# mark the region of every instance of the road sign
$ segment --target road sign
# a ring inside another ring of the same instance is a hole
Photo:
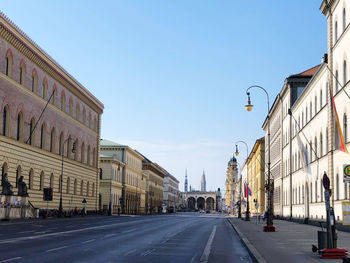
[[[342,206],[343,220],[343,225],[350,225],[350,202],[342,202]]]
[[[346,182],[350,182],[350,165],[344,165],[344,181]]]

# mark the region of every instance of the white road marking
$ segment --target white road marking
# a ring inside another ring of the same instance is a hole
[[[124,256],[130,255],[131,254],[135,252],[136,250],[137,249],[132,249],[134,250],[131,250],[124,254]]]
[[[63,247],[59,247],[47,250],[44,252],[50,252],[60,250],[65,248],[68,246],[61,246]]]
[[[200,260],[201,263],[207,263],[208,261],[209,256],[210,254],[213,241],[216,231],[216,224],[213,228],[213,230],[209,238],[205,248],[201,257]]]
[[[88,240],[80,243],[83,244],[89,243],[95,241],[95,239],[92,239]]]
[[[12,258],[0,261],[1,263],[4,262],[8,262],[20,259],[23,257],[14,257],[16,258]]]
[[[41,231],[39,232],[34,232],[34,234],[44,234],[48,232],[51,232],[49,231]]]
[[[146,220],[142,220],[127,222],[117,223],[106,225],[96,226],[78,229],[62,231],[63,232],[48,233],[40,235],[23,237],[14,238],[2,240],[0,240],[0,244],[9,243],[14,243],[23,241],[32,240],[48,237],[63,235],[81,232],[95,230],[112,227],[117,226],[126,226],[134,224],[139,224],[139,223],[144,221],[148,221],[147,218]],[[129,230],[124,232],[127,232],[135,231],[137,229],[133,229]]]
[[[137,229],[129,229],[131,230],[127,230],[120,233],[129,233],[135,231]]]
[[[27,231],[17,232],[22,234],[26,233],[29,233],[37,231],[35,230],[29,230],[31,231]]]

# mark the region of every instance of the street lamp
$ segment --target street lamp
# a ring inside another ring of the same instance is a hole
[[[62,195],[63,187],[63,175],[64,157],[64,146],[67,141],[69,142],[69,141],[73,138],[70,137],[66,139],[61,146],[61,158],[62,156],[61,163],[61,170],[60,187],[60,193],[59,210],[59,214],[58,212],[59,217],[62,217],[63,215]],[[74,142],[72,146],[72,150],[71,150],[74,154],[76,151],[76,143]],[[68,150],[67,152],[67,158],[68,156]],[[68,146],[69,148],[69,143],[68,144],[67,148]]]
[[[239,201],[238,214],[238,218],[241,218],[241,203],[242,197],[241,199],[242,193],[242,171],[241,166],[237,161],[238,166],[239,164],[240,173],[241,177],[240,175],[239,185],[240,183],[239,188],[240,188],[239,191],[240,189],[239,196]],[[238,156],[239,153],[238,153],[237,145],[236,146],[236,154],[237,152],[238,154],[235,155]]]
[[[273,218],[272,205],[273,207],[272,198],[273,188],[271,182],[271,171],[270,166],[271,166],[270,135],[270,105],[268,92],[262,87],[257,85],[253,85],[246,90],[246,93],[248,97],[248,103],[246,106],[247,111],[251,111],[253,107],[250,100],[250,94],[249,90],[253,88],[258,88],[264,91],[267,97],[267,107],[268,113],[267,117],[268,135],[268,180],[266,188],[267,188],[268,198],[268,202],[267,213],[268,211],[267,220],[267,225],[263,227],[265,232],[273,232],[275,231],[275,227],[273,225]]]
[[[237,157],[239,155],[238,146],[237,144],[240,143],[244,144],[246,147],[247,156],[246,160],[247,170],[247,205],[245,221],[250,221],[249,201],[248,184],[248,166],[249,151],[247,143],[243,141],[237,141],[236,144],[236,151],[235,153]],[[250,100],[249,98],[248,104],[250,104]]]

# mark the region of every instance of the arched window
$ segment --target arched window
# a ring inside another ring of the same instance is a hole
[[[86,192],[86,196],[89,196],[89,190],[90,192],[89,184],[89,180],[87,183]]]
[[[67,181],[67,186],[66,193],[69,194],[70,194],[70,179],[68,176]]]
[[[3,124],[2,122],[3,126],[2,133],[4,136],[9,136],[10,119],[10,112],[9,107],[10,106],[6,105],[3,110]]]
[[[337,173],[336,178],[336,200],[339,200],[339,176]]]
[[[36,93],[37,91],[37,73],[35,69],[34,69],[32,73],[32,92]]]
[[[317,113],[317,96],[315,96],[315,116]]]
[[[53,192],[54,186],[54,174],[52,173],[50,177],[50,189],[51,187]]]
[[[335,83],[335,93],[337,93],[339,89],[338,83],[339,81],[339,74],[337,69],[335,75],[336,76]]]
[[[81,182],[80,191],[80,195],[83,195],[83,188],[84,184],[82,179]]]
[[[99,176],[101,180],[103,176],[103,170],[101,167],[99,170]]]
[[[335,42],[337,42],[338,38],[338,24],[336,20],[335,25],[335,31],[334,29],[335,35]]]
[[[92,120],[91,112],[89,112],[88,123],[88,127],[91,128],[91,124]]]
[[[83,117],[82,121],[86,126],[86,110],[84,106],[83,111]]]
[[[315,182],[315,201],[317,204],[318,198],[318,193],[317,180]]]
[[[57,104],[57,88],[55,84],[54,84],[52,93],[53,92],[54,93],[52,97],[52,101],[51,99],[52,104],[56,106]]]
[[[93,153],[93,159],[92,157],[93,161],[93,164],[92,164],[95,168],[96,164],[96,151],[94,147],[93,151],[92,155]]]
[[[2,171],[1,182],[1,186],[3,185],[5,178],[5,174],[7,173],[8,169],[7,163],[4,163],[2,166]]]
[[[314,146],[315,156],[315,160],[317,160],[318,151],[317,138],[318,137],[315,137],[314,142]]]
[[[322,92],[322,88],[320,91],[320,109],[321,109],[323,105],[322,102],[323,104],[322,98],[323,100],[322,95],[323,95]]]
[[[320,182],[320,190],[321,202],[325,201],[323,199],[323,182],[321,177]]]
[[[72,140],[70,135],[69,135],[67,143],[67,158],[72,158]]]
[[[91,149],[90,151],[90,145],[88,146],[87,155],[87,164],[90,165],[91,165],[90,153]]]
[[[55,128],[53,127],[51,131],[50,140],[50,152],[55,152],[55,148],[56,134]]]
[[[312,118],[312,102],[310,102],[310,122]]]
[[[76,118],[79,122],[80,118],[80,106],[78,102],[76,102]]]
[[[64,91],[62,91],[61,94],[61,110],[65,112],[65,107],[66,99]]]
[[[43,170],[40,175],[40,182],[39,186],[40,188],[38,189],[42,190],[43,190],[43,189],[45,186],[45,176]]]
[[[312,149],[313,149],[312,143],[312,139],[310,139],[310,155],[309,153],[310,159],[310,164],[313,160],[313,153]]]
[[[17,118],[17,138],[16,136],[17,141],[23,141],[23,113],[21,112],[19,112]]]
[[[308,109],[306,106],[305,115],[306,123],[305,124],[309,123],[308,122]]]
[[[26,69],[26,65],[24,61],[21,61],[20,68],[20,78],[19,82],[21,86],[22,85],[24,86],[25,77]]]
[[[347,82],[347,65],[346,60],[344,60],[343,65],[343,84],[344,82],[343,86],[345,86]]]
[[[325,90],[326,98],[326,105],[328,102],[328,98],[329,98],[328,94],[329,88],[329,84],[327,81],[326,86],[326,92]]]
[[[73,101],[72,97],[70,97],[69,102],[69,115],[72,116],[73,116]]]
[[[310,203],[314,202],[313,201],[312,188],[313,190],[312,186],[312,183],[310,183]]]
[[[59,140],[59,155],[63,155],[64,149],[64,136],[63,132],[61,132]]]
[[[78,194],[77,193],[77,179],[75,179],[74,182],[74,195]]]
[[[18,185],[18,181],[21,175],[22,175],[22,171],[21,166],[18,166],[16,170],[16,181],[15,186],[17,189]]]
[[[93,126],[94,131],[97,131],[97,120],[95,115],[94,120],[94,128]]]
[[[46,78],[45,78],[43,82],[43,91],[42,98],[45,100],[49,99],[48,98],[48,86]]]
[[[95,183],[93,183],[92,186],[92,196],[95,196]]]
[[[62,188],[63,179],[62,174],[61,174],[58,179],[59,180],[58,185],[59,185],[58,190],[59,194],[60,192],[61,194]]]
[[[347,122],[347,116],[345,112],[343,118],[343,123],[344,137],[346,144],[348,141],[348,137]]]
[[[320,134],[320,157],[323,156],[323,140],[322,131]]]
[[[84,163],[85,161],[85,145],[83,141],[81,148],[81,163]]]
[[[30,122],[29,129],[30,127],[29,132],[30,132],[29,137],[29,143],[30,145],[34,145],[35,137],[35,133],[34,129],[35,125],[35,120],[33,117]]]
[[[74,154],[74,160],[78,161],[78,156],[79,152],[78,154],[79,149],[78,144],[79,146],[79,142],[77,138],[74,143],[75,143],[75,151],[73,152]]]
[[[304,127],[304,112],[302,112],[302,127]]]
[[[41,127],[40,145],[41,150],[42,149],[45,149],[46,139],[46,125],[44,122]]]
[[[343,12],[343,31],[345,31],[347,25],[346,24],[346,10],[344,7]]]
[[[326,154],[328,154],[329,150],[329,142],[328,131],[328,127],[326,127],[326,138],[325,136],[326,140]]]
[[[12,53],[10,49],[8,49],[6,56],[6,69],[5,74],[10,77],[12,76],[12,71],[13,57]]]
[[[30,169],[29,173],[28,188],[28,189],[32,189],[33,187],[33,181],[34,173],[33,169]]]

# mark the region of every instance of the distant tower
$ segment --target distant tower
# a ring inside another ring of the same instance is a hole
[[[203,173],[201,181],[201,190],[202,192],[206,192],[206,181],[204,169],[203,168]]]
[[[185,180],[184,187],[184,192],[188,192],[188,185],[187,172],[187,168],[186,170]]]

